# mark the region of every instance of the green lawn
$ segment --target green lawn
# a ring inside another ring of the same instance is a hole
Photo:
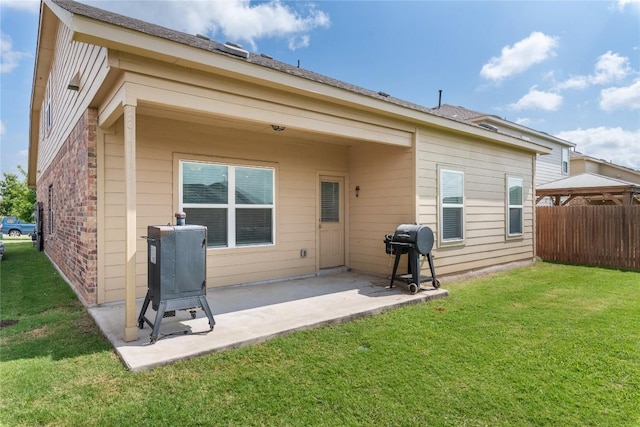
[[[0,329],[0,425],[145,426],[273,425],[526,426],[640,426],[640,273],[547,264],[540,264],[479,279],[446,285],[450,292],[449,298],[399,309],[351,323],[291,334],[259,345],[230,350],[139,373],[126,371],[87,313],[44,256],[26,242],[5,242],[7,257],[0,263],[1,319],[4,326],[11,320],[19,322]]]

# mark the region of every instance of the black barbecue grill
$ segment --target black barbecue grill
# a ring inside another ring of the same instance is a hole
[[[151,340],[152,344],[158,339],[160,324],[163,318],[175,315],[175,310],[189,310],[192,318],[196,317],[195,310],[201,308],[208,318],[211,331],[214,327],[215,322],[206,298],[206,251],[207,227],[195,225],[148,226],[148,236],[144,236],[148,243],[148,291],[138,318],[138,326],[141,330],[146,322],[152,329]],[[144,316],[150,303],[156,314],[154,323]]]
[[[406,283],[410,292],[414,294],[423,289],[421,285],[424,283],[431,283],[434,288],[439,288],[440,284],[436,277],[434,266],[432,251],[434,240],[433,231],[427,225],[401,224],[393,234],[387,234],[384,238],[386,254],[395,255],[393,271],[391,277],[390,287],[393,287],[395,281],[400,280]],[[421,276],[421,265],[420,256],[424,256],[423,260],[427,259],[432,277]],[[398,269],[401,257],[406,254],[408,259],[407,274],[397,274]]]

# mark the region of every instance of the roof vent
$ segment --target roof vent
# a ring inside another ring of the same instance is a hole
[[[268,59],[273,60],[273,57],[269,55],[263,53],[259,55],[262,57]]]
[[[376,93],[379,93],[377,94],[383,97],[387,97],[391,96],[387,93],[380,91]]]
[[[496,133],[499,129],[496,127],[492,125],[485,123],[479,123],[478,126],[479,126],[492,131],[496,131]]]
[[[196,37],[202,39],[211,41],[209,40],[211,40],[208,36],[201,34],[196,34]]]
[[[244,50],[241,46],[235,43],[230,42],[226,42],[225,44],[220,46],[219,49],[220,50],[226,53],[243,58],[247,59],[249,55],[248,51]]]

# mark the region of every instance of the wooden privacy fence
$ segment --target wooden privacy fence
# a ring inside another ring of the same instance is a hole
[[[629,205],[625,206],[545,206],[536,208],[536,243],[537,255],[544,260],[590,266],[601,266],[640,270],[640,205]]]

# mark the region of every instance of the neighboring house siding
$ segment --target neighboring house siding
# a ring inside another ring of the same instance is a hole
[[[93,109],[88,109],[78,120],[69,137],[64,141],[53,160],[49,168],[42,172],[37,186],[37,199],[43,202],[44,214],[44,249],[46,253],[71,282],[78,293],[87,304],[93,304],[97,302],[97,189],[97,167],[96,134],[97,112]]]
[[[517,261],[533,259],[533,191],[531,179],[533,172],[533,154],[471,140],[463,141],[451,135],[426,129],[421,131],[418,143],[418,173],[419,223],[431,226],[436,234],[435,262],[438,274],[459,273],[480,268]],[[439,242],[438,213],[438,168],[445,168],[464,172],[464,185],[465,239],[460,243],[448,244]],[[521,237],[507,239],[506,232],[507,208],[506,204],[506,175],[524,179],[523,198],[524,233]]]
[[[572,158],[570,163],[571,165],[571,175],[578,175],[584,173],[592,173],[635,183],[640,185],[640,171],[636,172],[632,170],[613,164],[609,164],[603,161],[597,161],[587,157],[580,157],[576,158]]]
[[[562,173],[562,148],[566,148],[559,145],[553,145],[547,143],[548,146],[552,146],[553,150],[551,154],[545,155],[537,155],[536,174],[536,186],[568,177],[570,173]]]
[[[108,70],[106,49],[94,45],[72,41],[70,30],[64,25],[59,25],[55,45],[55,55],[52,61],[48,82],[50,97],[50,128],[46,126],[42,119],[46,109],[47,96],[45,95],[40,117],[40,130],[38,160],[38,170],[40,174],[49,167],[71,131],[85,112],[103,80]],[[80,75],[80,87],[78,91],[71,90],[66,88],[77,71]]]
[[[266,164],[276,168],[276,244],[272,246],[225,249],[209,249],[207,253],[207,286],[212,287],[312,274],[316,272],[317,198],[318,173],[346,174],[348,167],[348,147],[343,145],[302,143],[275,132],[264,133],[246,132],[235,129],[226,129],[145,116],[137,116],[137,235],[147,235],[147,225],[174,223],[174,213],[178,208],[178,159],[190,159],[247,164]],[[121,118],[116,124],[114,133],[105,134],[104,255],[104,302],[124,299],[124,214],[123,123]],[[146,242],[139,238],[137,258],[137,297],[143,297],[146,292]],[[307,249],[307,257],[300,257],[300,249]]]

